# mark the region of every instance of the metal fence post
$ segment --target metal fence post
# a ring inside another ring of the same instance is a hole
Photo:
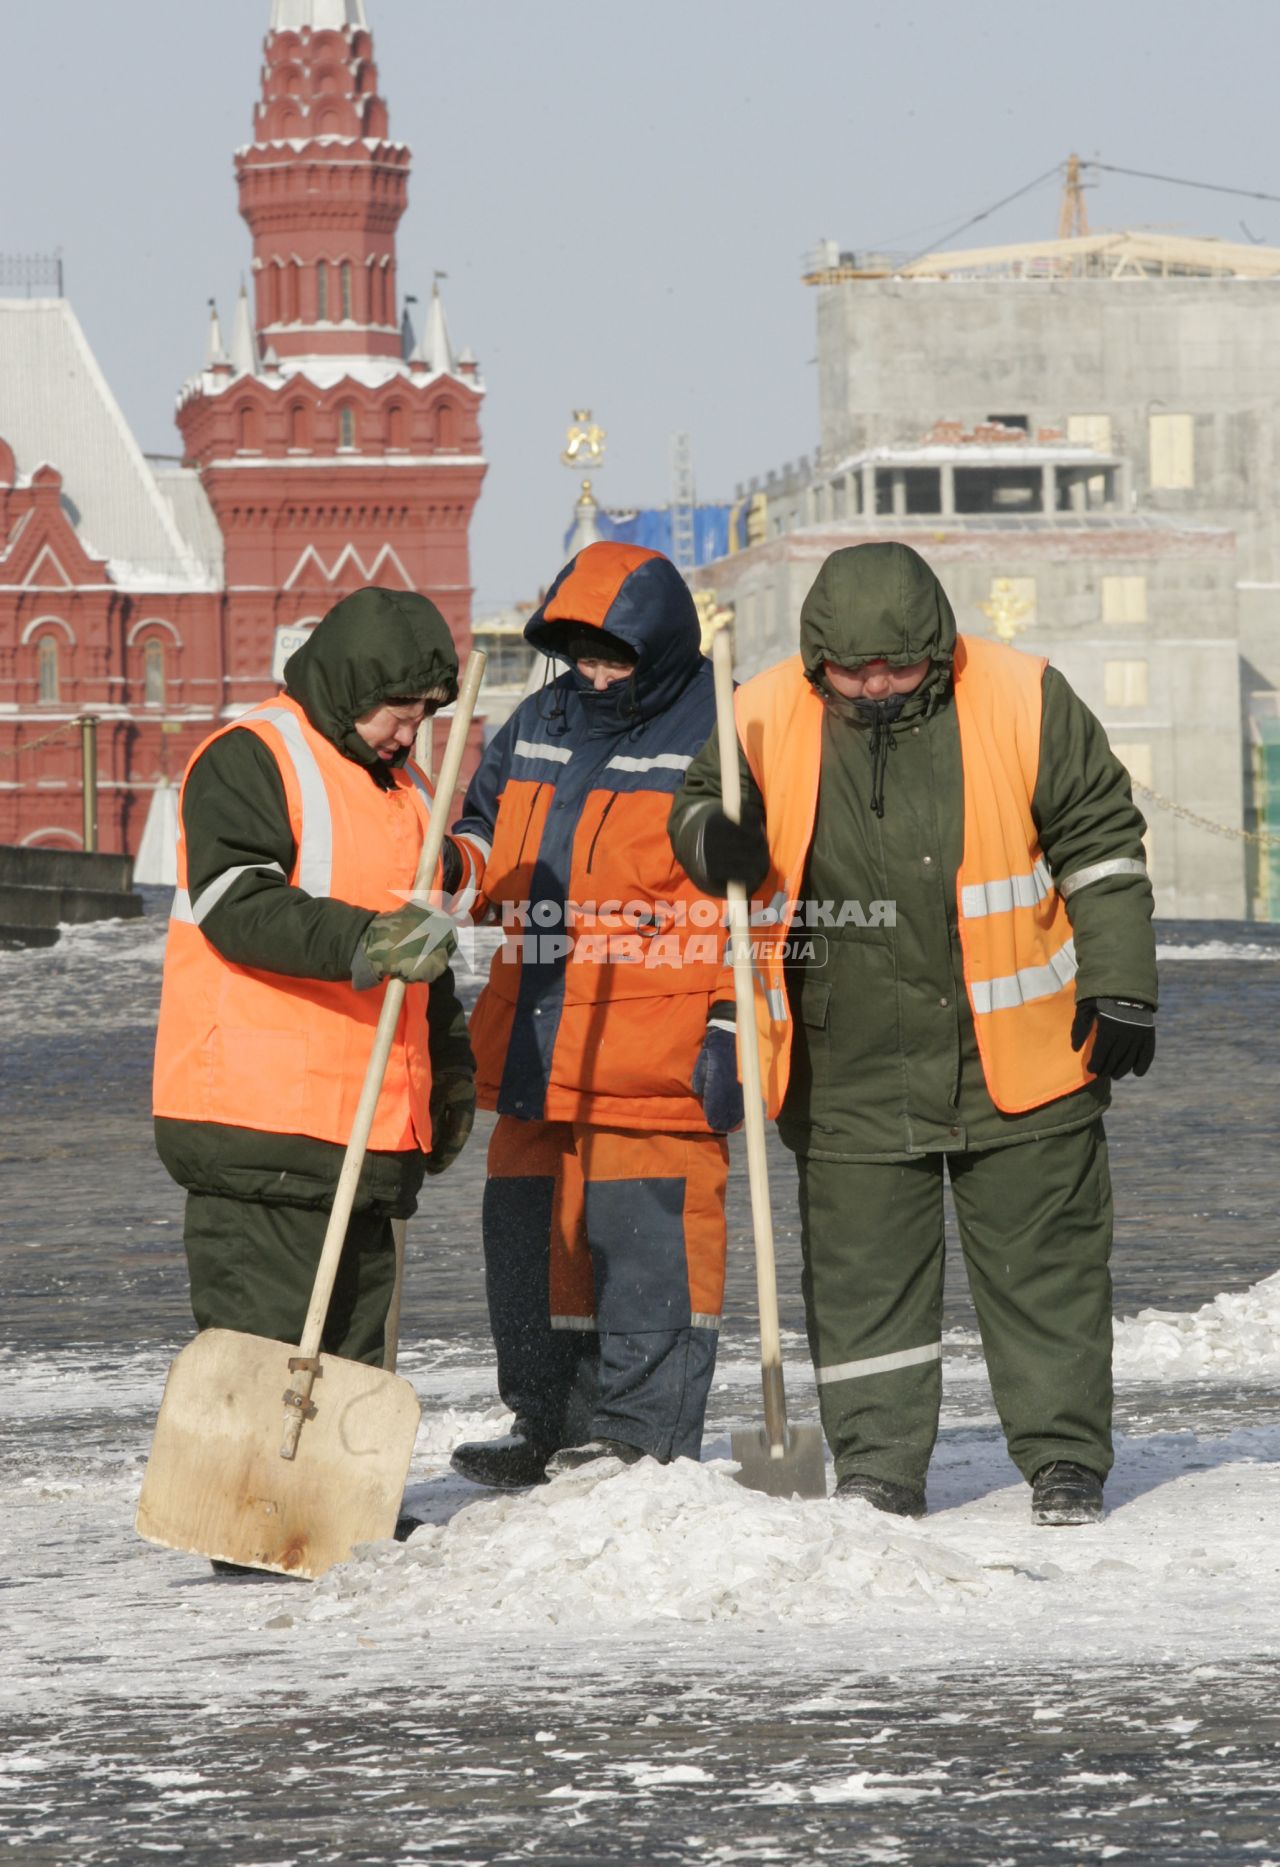
[[[97,766],[96,731],[98,722],[96,716],[86,715],[79,720],[81,730],[83,818],[83,850],[93,852],[97,850],[98,828]]]

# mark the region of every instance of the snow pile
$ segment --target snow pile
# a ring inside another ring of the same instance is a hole
[[[496,1402],[483,1411],[455,1406],[425,1404],[415,1446],[415,1460],[426,1467],[445,1468],[454,1448],[463,1442],[491,1440],[509,1431],[515,1418],[506,1407]]]
[[[1279,1271],[1241,1294],[1222,1293],[1195,1313],[1180,1313],[1149,1309],[1116,1324],[1114,1365],[1117,1376],[1132,1378],[1195,1378],[1207,1375],[1233,1374],[1251,1378],[1280,1373],[1280,1275]]]
[[[124,921],[110,921],[63,927],[56,945],[46,949],[20,949],[0,954],[0,1035],[32,1040],[42,1037],[66,1038],[69,1016],[74,1018],[76,1029],[92,1034],[93,1043],[108,1033],[155,1026],[168,920],[157,915]]]
[[[369,1545],[318,1584],[306,1614],[310,1621],[385,1613],[404,1625],[451,1630],[627,1628],[633,1632],[678,1623],[840,1625],[874,1602],[884,1609],[954,1609],[991,1592],[992,1582],[975,1561],[935,1539],[894,1527],[867,1505],[768,1499],[737,1484],[723,1464],[701,1465],[683,1459],[665,1468],[649,1460],[625,1468],[612,1461],[525,1493],[489,1495],[454,1510],[447,1521],[423,1524],[405,1545]],[[459,1490],[446,1481],[456,1504]]]

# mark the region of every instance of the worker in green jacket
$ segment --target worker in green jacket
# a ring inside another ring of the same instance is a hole
[[[691,876],[711,890],[739,880],[755,896],[758,919],[791,926],[757,995],[766,1074],[782,1140],[797,1155],[808,1333],[839,1494],[903,1516],[921,1516],[940,1403],[944,1172],[948,1174],[992,1388],[1012,1460],[1032,1486],[1032,1519],[1056,1524],[1098,1521],[1111,1462],[1111,1191],[1102,1121],[1114,1077],[1145,1074],[1154,1053],[1157,982],[1142,820],[1102,727],[1053,667],[988,641],[957,636],[950,603],[929,566],[905,544],[875,543],[839,550],[827,559],[802,609],[800,655],[740,687],[736,707],[744,805],[740,824],[723,813],[715,735],[691,765],[669,819],[674,851]]]
[[[162,1162],[187,1192],[185,1235],[195,1322],[293,1342],[300,1338],[341,1165],[357,1107],[387,980],[403,979],[407,990],[377,1106],[322,1341],[325,1352],[380,1366],[397,1262],[390,1220],[410,1216],[425,1175],[445,1171],[463,1146],[475,1117],[474,1063],[448,960],[454,943],[446,920],[411,893],[431,805],[430,785],[408,757],[419,723],[457,693],[457,656],[445,621],[433,604],[418,594],[368,587],[338,602],[286,664],[284,691],[248,710],[198,748],[182,783],[178,880],[166,950],[154,1078],[155,1133]]]

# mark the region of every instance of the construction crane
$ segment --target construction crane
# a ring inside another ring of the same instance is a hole
[[[672,490],[671,512],[672,530],[672,560],[683,573],[696,568],[695,494],[690,435],[682,430],[673,435],[671,450]]]
[[[1064,187],[1058,229],[1058,239],[1064,239],[1088,236],[1089,230],[1083,185],[1080,176],[1080,161],[1077,155],[1072,153],[1066,163]]]

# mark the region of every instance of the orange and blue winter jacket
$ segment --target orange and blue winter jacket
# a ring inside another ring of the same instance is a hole
[[[572,667],[521,704],[490,745],[467,793],[453,834],[464,864],[464,893],[476,889],[475,917],[502,922],[506,936],[470,1023],[481,1105],[518,1118],[671,1131],[708,1131],[703,1111],[690,1086],[710,1007],[732,1001],[719,903],[694,884],[673,856],[666,828],[672,797],[715,722],[714,690],[691,595],[671,561],[652,551],[606,542],[584,548],[563,570],[524,632],[535,648],[556,655],[559,625],[576,621],[623,640],[638,656],[632,676],[597,695]]]

